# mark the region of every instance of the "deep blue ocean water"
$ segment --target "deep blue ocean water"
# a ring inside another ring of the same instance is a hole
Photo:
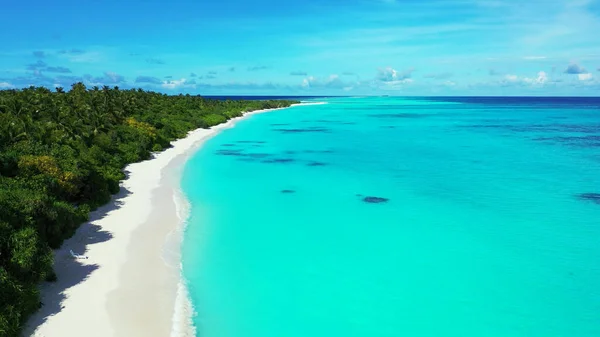
[[[181,187],[192,205],[182,249],[184,275],[197,313],[193,320],[199,337],[398,337],[512,337],[600,337],[600,99],[536,98],[384,98],[326,98],[328,104],[300,106],[253,116],[212,139],[186,164]]]

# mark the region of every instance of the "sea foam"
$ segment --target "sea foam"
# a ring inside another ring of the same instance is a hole
[[[173,324],[170,337],[191,337],[196,336],[196,331],[192,320],[195,311],[191,302],[185,279],[182,272],[182,265],[179,261],[179,279],[172,320]],[[174,231],[174,236],[177,237],[179,250],[180,248],[183,241],[183,235],[187,226],[187,222],[190,212],[190,204],[180,189],[175,189],[173,195],[173,199],[175,206],[177,215],[179,220],[178,225]],[[180,261],[180,253],[179,260]]]

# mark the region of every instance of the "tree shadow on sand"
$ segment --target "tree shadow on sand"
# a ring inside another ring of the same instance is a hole
[[[57,276],[56,282],[45,282],[40,285],[42,307],[30,317],[23,331],[23,336],[34,336],[34,331],[51,317],[63,310],[65,297],[65,291],[74,286],[86,280],[99,266],[91,259],[77,259],[72,256],[70,251],[76,254],[85,255],[88,250],[88,246],[108,241],[113,238],[113,234],[94,223],[121,207],[126,197],[131,194],[125,187],[121,186],[120,192],[114,195],[109,203],[90,213],[89,221],[81,225],[72,237],[64,241],[61,247],[54,252],[54,270]]]

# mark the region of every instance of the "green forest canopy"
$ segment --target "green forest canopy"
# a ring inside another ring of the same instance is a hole
[[[54,92],[42,87],[0,91],[0,337],[17,336],[27,318],[40,307],[38,284],[45,280],[54,280],[52,249],[58,248],[64,240],[72,236],[79,225],[86,221],[90,211],[109,201],[112,194],[119,192],[119,181],[125,177],[123,170],[127,164],[151,158],[151,152],[165,150],[171,141],[183,137],[193,129],[211,127],[251,110],[286,107],[298,102],[283,100],[254,101],[250,100],[216,100],[187,95],[172,96],[140,89],[124,90],[106,87],[87,89],[83,83],[76,83],[67,93],[60,87]]]

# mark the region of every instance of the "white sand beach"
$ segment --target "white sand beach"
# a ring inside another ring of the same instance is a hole
[[[144,337],[188,336],[194,333],[190,328],[191,309],[187,304],[180,281],[179,244],[181,240],[182,227],[179,183],[185,161],[209,138],[222,130],[233,126],[238,120],[267,110],[260,110],[251,112],[210,129],[200,129],[190,132],[187,137],[173,142],[173,147],[155,155],[153,159],[129,165],[126,169],[128,176],[121,184],[121,190],[108,204],[91,213],[89,222],[82,225],[73,237],[66,241],[55,253],[55,270],[58,278],[57,282],[42,284],[42,308],[30,319],[24,332],[24,336],[49,337],[107,337],[111,336]],[[70,252],[83,255],[88,259],[74,259]]]

